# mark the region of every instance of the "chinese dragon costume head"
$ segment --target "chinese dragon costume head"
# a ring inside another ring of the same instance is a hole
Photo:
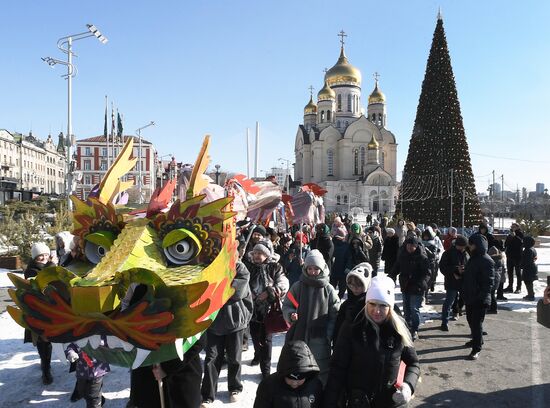
[[[74,196],[73,233],[78,237],[82,256],[73,265],[44,268],[35,279],[26,280],[10,273],[10,278],[16,287],[9,294],[16,305],[7,307],[11,317],[20,325],[49,340],[57,354],[73,341],[91,355],[115,365],[137,368],[177,358],[183,359],[185,353],[211,324],[220,309],[233,293],[231,285],[235,272],[237,257],[235,234],[235,214],[231,208],[232,196],[208,201],[203,191],[208,188],[209,178],[204,175],[209,162],[208,151],[209,139],[207,135],[192,172],[185,200],[178,200],[168,208],[175,185],[171,182],[156,191],[146,207],[134,211],[113,204],[117,196],[133,185],[133,181],[123,181],[124,175],[134,167],[136,159],[132,158],[133,142],[130,138],[94,193],[84,201]],[[126,308],[122,301],[131,289],[139,286],[143,295]]]

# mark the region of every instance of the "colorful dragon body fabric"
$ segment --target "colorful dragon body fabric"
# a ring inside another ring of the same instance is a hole
[[[134,167],[136,159],[131,157],[134,143],[131,137],[93,195],[83,201],[73,196],[73,233],[78,236],[82,257],[71,265],[44,268],[35,279],[26,280],[10,273],[15,289],[10,289],[10,295],[17,307],[8,306],[9,313],[18,324],[51,341],[58,356],[73,341],[91,355],[115,365],[137,368],[177,358],[183,359],[184,354],[210,325],[223,305],[234,294],[231,284],[235,275],[237,256],[235,236],[235,214],[231,208],[232,197],[225,197],[208,202],[201,192],[208,187],[209,180],[204,174],[209,162],[208,151],[209,139],[207,135],[191,176],[185,201],[178,200],[168,208],[174,187],[172,182],[155,192],[146,208],[131,211],[112,204],[116,197],[133,185],[133,181],[123,181],[124,175]],[[125,300],[140,289],[141,296],[127,305]]]

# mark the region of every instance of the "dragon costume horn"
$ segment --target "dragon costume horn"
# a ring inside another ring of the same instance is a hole
[[[210,136],[206,135],[203,142],[199,155],[195,163],[191,176],[186,196],[188,200],[189,199],[195,196],[209,184],[209,180],[204,175],[210,161],[210,157],[208,153],[208,150],[210,142]]]
[[[128,139],[113,165],[109,169],[99,186],[99,201],[105,204],[111,202],[117,194],[128,189],[134,184],[133,181],[121,181],[120,178],[130,171],[135,165],[137,158],[130,158],[133,151],[133,137],[128,137]]]

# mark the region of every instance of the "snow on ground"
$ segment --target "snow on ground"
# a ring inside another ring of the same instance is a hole
[[[74,374],[68,374],[68,364],[57,359],[53,355],[52,368],[54,383],[48,386],[43,386],[41,380],[40,361],[35,348],[30,344],[23,344],[23,329],[14,322],[7,313],[2,313],[0,319],[0,407],[25,407],[31,404],[46,408],[64,406],[85,407],[83,400],[73,404],[68,403],[75,381]],[[259,366],[251,367],[249,364],[253,356],[253,348],[251,343],[249,350],[243,353],[242,380],[244,389],[238,403],[230,404],[226,378],[227,370],[222,370],[219,384],[218,399],[212,406],[216,408],[228,405],[237,408],[252,407],[257,386],[261,379]],[[129,374],[128,369],[112,366],[112,371],[104,379],[104,394],[107,400],[106,407],[124,408],[129,394]],[[541,296],[545,286],[546,276],[550,274],[550,239],[546,239],[538,249],[539,281],[534,284],[537,298]],[[505,302],[499,302],[499,307],[518,312],[535,312],[536,302],[526,302],[521,299],[527,293],[517,294],[506,294],[509,300]],[[441,305],[424,305],[421,310],[423,321],[439,320]],[[273,341],[272,372],[276,371],[276,366],[284,339],[284,335],[275,335]],[[5,270],[0,269],[0,288],[12,287]],[[441,273],[436,286],[436,292],[444,292]],[[397,294],[397,303],[401,304],[401,295]]]

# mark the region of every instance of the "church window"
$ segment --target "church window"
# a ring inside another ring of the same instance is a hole
[[[320,121],[322,124],[324,121],[325,113],[324,109],[322,112],[321,110]]]
[[[376,114],[373,113],[372,116],[372,120],[371,120],[374,124],[376,120]]]
[[[378,120],[379,118],[378,124],[381,126],[383,123],[382,119],[382,115],[380,112],[378,115]]]
[[[360,174],[359,173],[359,151],[358,149],[354,149],[353,151],[354,163],[354,175]]]
[[[352,111],[352,96],[353,95],[349,94],[347,96],[347,111],[350,112]]]
[[[344,204],[346,204],[348,203],[348,195],[345,195],[343,196]]]
[[[331,122],[331,112],[329,109],[327,112],[327,122]]]
[[[341,196],[339,195],[336,196],[337,204],[338,205],[342,204],[341,203]]]
[[[364,173],[365,160],[366,156],[366,151],[364,146],[362,146],[361,149],[361,175],[365,174]]]
[[[334,164],[334,151],[331,149],[330,148],[327,152],[327,168],[328,176],[333,176]]]
[[[342,96],[340,93],[337,98],[337,109],[340,113],[342,109]]]
[[[337,123],[337,128],[340,128],[341,124],[340,120],[338,120]]]

